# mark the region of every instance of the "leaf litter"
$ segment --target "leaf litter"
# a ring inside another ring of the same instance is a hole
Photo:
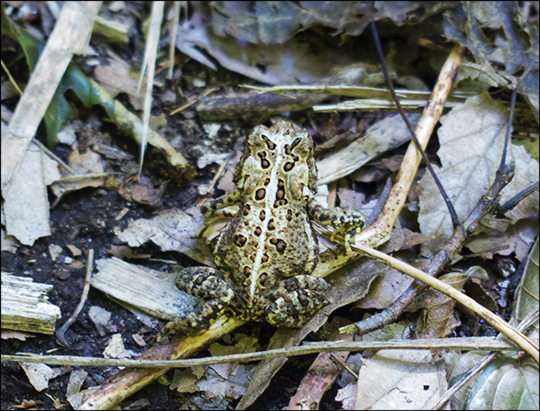
[[[226,18],[219,21],[216,20],[215,31],[223,36],[226,35],[230,35],[235,36],[242,41],[246,39],[249,34],[250,36],[255,28],[254,34],[263,34],[263,37],[254,37],[254,39],[262,44],[273,38],[268,37],[267,33],[263,32],[265,24],[261,24],[262,31],[258,33],[256,32],[258,28],[256,22],[258,17],[262,17],[264,20],[264,14],[271,10],[264,11],[263,6],[257,6],[257,12],[253,15],[257,18],[254,19],[255,23],[244,27],[240,27],[241,30],[233,31],[235,30],[230,29],[235,26],[228,23]],[[159,247],[163,247],[163,249],[172,249],[186,253],[188,249],[192,248],[190,245],[193,238],[190,236],[193,234],[188,233],[189,230],[184,231],[178,235],[178,233],[167,232],[167,228],[161,229],[165,234],[162,240],[158,240]],[[311,21],[317,22],[326,20],[326,24],[331,27],[335,27],[337,32],[342,30],[345,33],[354,33],[352,32],[347,32],[348,28],[346,24],[334,24],[336,21],[342,23],[347,23],[342,20],[334,20],[337,14],[332,14],[328,13],[328,15],[318,13],[315,9],[309,13],[311,13],[313,17]],[[393,10],[391,4],[385,5],[380,3],[379,7],[381,12],[385,13],[392,18],[400,25],[405,22],[408,18],[408,13],[414,14],[412,13],[415,9],[415,5],[408,5],[409,8],[406,10],[402,10],[402,14],[395,14],[397,10]],[[445,154],[443,149],[443,151],[439,153],[439,157],[443,166],[443,175],[445,170],[445,166],[448,168],[453,169],[454,162],[449,166],[447,165],[451,163],[446,163],[446,161],[456,158],[456,152],[451,150]],[[233,70],[242,65],[241,63],[236,62],[228,67],[226,63],[228,58],[220,58],[224,55],[219,54],[219,50],[215,51],[210,50],[210,54],[219,61],[223,66]],[[534,201],[532,211],[533,212],[528,212],[532,209],[526,209],[518,214],[516,211],[516,215],[509,213],[508,216],[511,217],[511,222],[515,225],[515,223],[523,220],[527,216],[534,214]],[[226,12],[230,13],[231,18],[231,22],[233,22],[235,17],[241,16],[241,13],[237,16],[233,14],[233,9],[237,7],[242,7],[238,5],[226,4],[223,6],[217,6],[216,9],[220,7],[224,7],[228,8]],[[133,246],[142,244],[148,239],[153,239],[155,233],[148,229],[142,229],[143,232],[150,232],[151,234],[147,236],[144,240],[141,238],[133,242]],[[286,74],[291,73],[290,66],[278,66],[274,73],[281,74]],[[291,33],[295,33],[297,27],[292,30],[286,28],[281,32],[285,33],[285,37],[292,35]],[[474,189],[469,187],[469,186],[464,186],[469,190],[467,191],[481,192],[483,191],[479,187],[473,185]],[[253,70],[254,75],[253,78],[256,78],[260,77],[260,66]],[[497,160],[491,161],[492,157],[488,158],[486,153],[484,160],[489,163],[498,164]],[[466,206],[470,202],[464,201],[465,204],[460,208],[461,212],[466,213]],[[216,375],[223,377],[227,374],[225,371],[221,370],[221,372],[216,371]],[[523,152],[514,153],[514,155],[521,160],[524,156],[523,157]],[[484,179],[477,184],[485,184],[484,180],[489,179],[489,172],[487,175],[483,175]],[[292,27],[300,21],[300,19],[292,18],[291,21],[293,25]],[[430,192],[425,192],[434,197],[438,195],[438,193]],[[441,221],[441,226],[444,219],[440,217],[439,213],[435,213],[436,215]],[[336,11],[336,5],[330,7],[329,11]],[[426,230],[426,235],[431,235],[434,231]],[[187,225],[191,225],[191,222],[187,220],[183,220]],[[278,82],[282,82],[283,79],[280,77],[276,77]],[[253,73],[249,71],[245,71],[245,75],[249,75]],[[454,182],[458,179],[450,178],[450,183]],[[481,42],[487,42],[488,40],[482,37]],[[217,401],[216,404],[226,404],[222,401]],[[468,123],[463,121],[460,123],[469,125],[474,123]],[[266,22],[269,28],[268,22],[272,21],[271,19],[267,19]],[[279,38],[275,37],[274,41],[281,41]],[[298,76],[294,78],[295,82],[301,76]],[[446,236],[446,232],[442,231],[441,234]],[[253,55],[256,55],[257,51],[255,48]],[[196,45],[196,47],[193,47],[194,50],[201,45]],[[291,54],[298,53],[298,49]],[[506,80],[507,80],[507,77],[501,76]],[[509,79],[508,82],[512,82],[512,79]],[[361,23],[359,26],[363,30]],[[267,72],[272,73],[272,69]],[[441,150],[443,145],[441,140]],[[498,83],[503,84],[502,80]],[[483,138],[479,137],[477,138],[480,140]],[[507,54],[512,57],[511,53]],[[512,195],[508,194],[508,198]],[[425,203],[427,199],[423,199]],[[508,31],[509,35],[513,32],[509,32]],[[203,55],[202,54],[199,50],[199,54]],[[277,57],[275,61],[279,60]],[[239,73],[243,71],[238,70]],[[246,51],[247,47],[243,50]],[[325,57],[329,57],[326,54]],[[363,403],[362,406],[366,406]],[[250,48],[250,53],[252,50]],[[472,140],[469,139],[468,142]],[[538,166],[536,162],[536,167]],[[479,11],[474,12],[478,13]],[[493,27],[494,29],[497,27]],[[259,63],[262,61],[258,61]],[[264,61],[261,63],[265,63]],[[277,72],[281,71],[281,73]],[[460,188],[465,189],[461,187],[461,185]],[[516,236],[520,233],[516,234]]]

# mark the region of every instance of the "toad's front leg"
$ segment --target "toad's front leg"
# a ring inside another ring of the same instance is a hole
[[[222,217],[229,218],[233,217],[238,210],[238,206],[241,204],[242,194],[240,191],[235,191],[224,195],[216,199],[208,199],[203,202],[200,208],[201,212],[205,218],[205,220],[198,233],[198,237],[202,237],[204,233],[214,218]]]
[[[350,241],[354,236],[365,228],[365,220],[363,214],[358,211],[343,209],[338,207],[331,209],[327,209],[323,207],[315,201],[312,201],[308,207],[308,213],[311,219],[325,226],[329,225],[337,228],[332,234],[331,239],[333,242],[336,235],[343,235],[347,253],[351,252]]]
[[[242,197],[242,193],[239,191],[235,191],[224,195],[218,198],[205,200],[201,206],[201,212],[205,218],[210,218],[218,216],[231,217],[235,214],[231,212],[230,208],[237,206],[241,203]]]
[[[268,297],[273,303],[266,308],[265,313],[267,322],[277,327],[286,327],[295,328],[303,326],[318,310],[329,303],[326,296],[329,287],[325,280],[321,278],[308,275],[299,275],[294,277],[289,278],[281,283],[278,288],[271,293]]]
[[[157,342],[159,342],[168,334],[174,334],[178,332],[184,332],[191,335],[201,333],[208,329],[229,306],[235,297],[235,293],[231,285],[224,278],[222,273],[214,268],[206,267],[192,267],[182,270],[177,276],[175,282],[176,286],[181,290],[191,295],[206,300],[200,311],[196,313],[193,312],[184,317],[179,318],[169,322],[157,336]]]

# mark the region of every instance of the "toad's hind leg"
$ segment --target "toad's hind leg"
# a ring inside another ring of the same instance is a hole
[[[326,296],[329,286],[323,278],[306,275],[299,275],[285,280],[275,291],[270,294],[268,298],[275,301],[267,307],[265,311],[266,320],[271,324],[277,327],[288,327],[295,328],[303,326],[318,310],[329,303]]]
[[[175,283],[179,289],[193,296],[206,300],[200,311],[191,313],[184,317],[179,318],[169,322],[157,336],[157,342],[161,341],[167,334],[173,334],[179,332],[183,332],[190,335],[198,334],[208,329],[228,307],[234,298],[235,293],[232,287],[224,278],[222,273],[215,269],[207,267],[191,267],[183,270],[177,275]]]

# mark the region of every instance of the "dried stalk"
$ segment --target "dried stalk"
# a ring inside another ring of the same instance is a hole
[[[405,340],[401,339],[384,341],[359,341],[353,342],[340,340],[331,342],[310,343],[303,346],[249,353],[180,360],[121,359],[107,358],[98,358],[54,355],[44,356],[34,354],[8,355],[2,355],[2,361],[17,361],[29,363],[37,363],[53,365],[124,367],[154,369],[158,367],[169,368],[187,368],[197,366],[203,366],[235,362],[244,363],[274,358],[293,357],[324,352],[335,352],[348,351],[355,352],[369,350],[395,349],[452,350],[491,350],[495,352],[515,351],[516,347],[496,337],[461,337],[459,338],[452,338]]]

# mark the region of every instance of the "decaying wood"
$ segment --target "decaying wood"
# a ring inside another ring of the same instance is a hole
[[[262,94],[252,92],[247,93],[236,93],[229,95],[218,97],[206,97],[197,107],[197,112],[203,121],[222,121],[244,119],[242,120],[256,121],[257,123],[264,122],[269,116],[289,111],[295,111],[304,110],[310,108],[314,105],[328,98],[328,96],[323,94],[299,93],[291,93],[290,95]]]
[[[7,329],[38,333],[53,335],[54,334],[56,322],[61,316],[61,311],[59,307],[48,302],[48,298],[46,294],[53,289],[52,285],[46,284],[34,283],[32,278],[19,277],[6,273],[2,273],[1,276],[1,319],[2,329]]]
[[[181,292],[174,284],[172,276],[168,274],[169,280],[158,271],[132,265],[117,258],[110,259],[98,261],[98,272],[93,274],[90,282],[93,287],[100,290],[113,299],[121,304],[155,317],[168,320],[183,316],[194,310],[197,299]]]

